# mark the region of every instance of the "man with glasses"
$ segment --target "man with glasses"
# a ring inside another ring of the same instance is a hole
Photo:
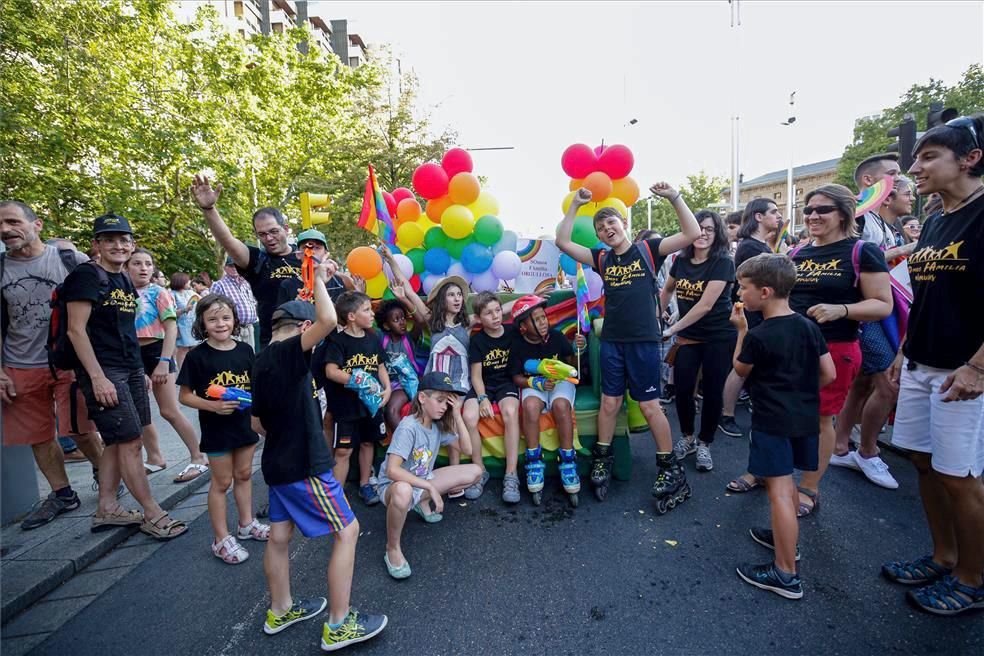
[[[61,514],[80,507],[79,497],[69,484],[62,450],[55,435],[70,435],[97,472],[102,451],[100,439],[87,415],[72,371],[52,372],[48,365],[45,347],[52,290],[64,281],[73,268],[89,259],[75,249],[62,248],[61,243],[48,245],[39,238],[42,222],[30,207],[18,201],[0,200],[0,235],[7,249],[0,257],[3,327],[2,372],[0,376],[0,398],[2,409],[3,443],[7,445],[30,445],[37,465],[52,491],[21,523],[22,530],[30,530],[48,523]]]
[[[319,262],[330,256],[326,237],[321,231],[313,228],[301,232],[298,236],[298,253],[302,255],[309,249],[313,258]],[[277,307],[292,300],[306,300],[313,303],[313,295],[309,298],[300,298],[299,293],[303,287],[303,282],[297,278],[282,281],[278,294]],[[326,281],[326,288],[332,301],[335,302],[343,292],[357,289],[351,277],[341,273],[336,273]]]

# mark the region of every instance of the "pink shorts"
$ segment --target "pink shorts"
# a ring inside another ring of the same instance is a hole
[[[841,411],[853,381],[860,372],[862,359],[859,340],[851,342],[827,342],[827,346],[834,364],[836,372],[836,379],[820,390],[820,416],[836,416]]]
[[[84,398],[75,383],[75,374],[69,371],[59,371],[57,379],[53,378],[48,368],[26,369],[3,367],[4,372],[13,382],[17,396],[12,404],[4,404],[2,415],[3,443],[9,445],[30,445],[41,444],[61,435],[85,434],[97,430],[89,419]]]

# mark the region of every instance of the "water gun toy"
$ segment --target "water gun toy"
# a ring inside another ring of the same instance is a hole
[[[524,369],[526,373],[536,376],[541,376],[556,381],[565,381],[576,385],[580,382],[577,377],[578,373],[574,367],[558,360],[554,359],[527,359],[524,364]]]
[[[226,401],[238,401],[240,410],[251,408],[251,394],[241,389],[233,387],[227,387],[213,384],[208,387],[205,395],[212,399]]]

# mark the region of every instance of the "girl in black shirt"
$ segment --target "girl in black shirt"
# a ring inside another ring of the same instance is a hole
[[[713,467],[709,446],[713,442],[722,406],[722,393],[735,348],[736,331],[729,321],[731,309],[730,288],[735,278],[735,267],[730,255],[726,228],[720,216],[710,210],[702,210],[696,214],[702,235],[675,260],[660,296],[663,306],[675,291],[680,314],[676,323],[664,332],[664,339],[677,335],[677,350],[674,361],[677,415],[684,438],[673,447],[678,459],[696,452],[698,471],[710,471]],[[699,370],[703,372],[703,399],[700,435],[694,438],[695,402],[694,398]]]

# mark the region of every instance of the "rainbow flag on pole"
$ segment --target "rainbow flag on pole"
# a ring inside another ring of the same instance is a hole
[[[357,225],[362,228],[377,235],[385,243],[391,245],[396,243],[396,232],[382,195],[382,191],[378,184],[373,167],[369,165],[369,174],[366,184],[363,205]]]
[[[590,332],[591,327],[588,307],[589,299],[589,295],[587,283],[582,264],[578,261],[577,266],[575,292],[578,326],[580,332],[585,333]]]
[[[789,234],[789,221],[785,222],[777,240],[774,250],[775,253],[779,253],[781,246]]]

